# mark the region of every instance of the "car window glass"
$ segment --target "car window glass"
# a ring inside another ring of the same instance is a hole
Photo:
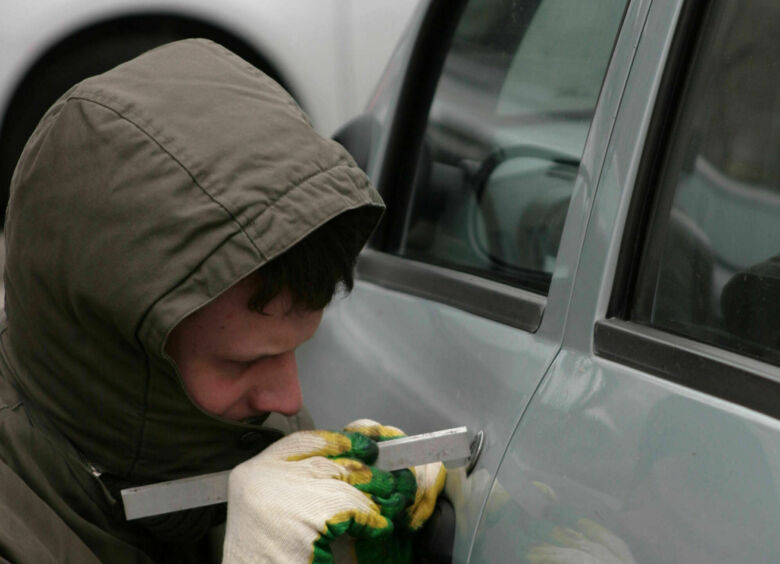
[[[402,255],[503,281],[545,294],[550,282],[565,217],[590,123],[625,6],[625,0],[520,0],[510,1],[474,0],[468,4],[454,37],[432,102],[400,251]]]
[[[632,316],[636,321],[775,363],[780,359],[780,157],[780,34],[780,4],[772,0],[732,1],[714,2],[705,20],[704,30],[683,95],[658,188],[659,199],[646,243]]]

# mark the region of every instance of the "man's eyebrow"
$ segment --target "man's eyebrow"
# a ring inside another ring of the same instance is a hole
[[[290,347],[286,346],[290,343],[266,342],[255,339],[241,352],[247,354],[240,354],[235,356],[246,357],[246,361],[260,359],[260,358],[276,356],[296,349],[301,343],[296,342],[294,346]],[[307,340],[312,337],[307,337]]]

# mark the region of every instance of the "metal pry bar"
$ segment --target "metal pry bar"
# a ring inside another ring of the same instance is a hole
[[[121,492],[127,520],[131,520],[220,503],[227,501],[228,471],[219,472],[143,486],[124,489]],[[381,469],[390,471],[442,460],[448,467],[455,467],[467,464],[471,455],[470,448],[472,442],[467,427],[455,428],[379,442],[379,455],[374,465]]]
[[[392,471],[437,461],[445,462],[448,466],[455,467],[467,464],[470,454],[471,439],[467,427],[458,427],[449,429],[384,441],[378,443],[379,453],[374,466],[387,471]]]

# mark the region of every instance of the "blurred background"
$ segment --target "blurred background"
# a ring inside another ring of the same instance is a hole
[[[0,217],[3,221],[12,174],[25,142],[48,107],[67,89],[85,77],[98,74],[153,47],[187,37],[206,37],[226,46],[277,80],[296,98],[321,134],[328,136],[364,108],[418,0],[230,0],[37,0],[30,2],[0,1]],[[0,273],[5,250],[0,239]]]
[[[418,0],[242,0],[39,0],[28,2],[0,1],[0,181],[2,206],[7,199],[7,187],[20,152],[42,114],[65,90],[83,78],[100,73],[155,46],[187,37],[205,37],[221,43],[276,79],[297,99],[322,135],[329,135],[363,108]]]

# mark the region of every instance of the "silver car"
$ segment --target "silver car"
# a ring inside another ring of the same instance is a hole
[[[359,261],[360,279],[350,297],[330,306],[320,331],[299,353],[300,374],[316,423],[327,428],[366,415],[415,433],[463,425],[484,434],[484,446],[473,470],[451,469],[443,500],[425,538],[427,560],[465,562],[777,562],[780,556],[780,197],[780,5],[774,0],[431,0],[422,4],[365,113],[337,135],[371,175],[389,205],[383,223]]]

